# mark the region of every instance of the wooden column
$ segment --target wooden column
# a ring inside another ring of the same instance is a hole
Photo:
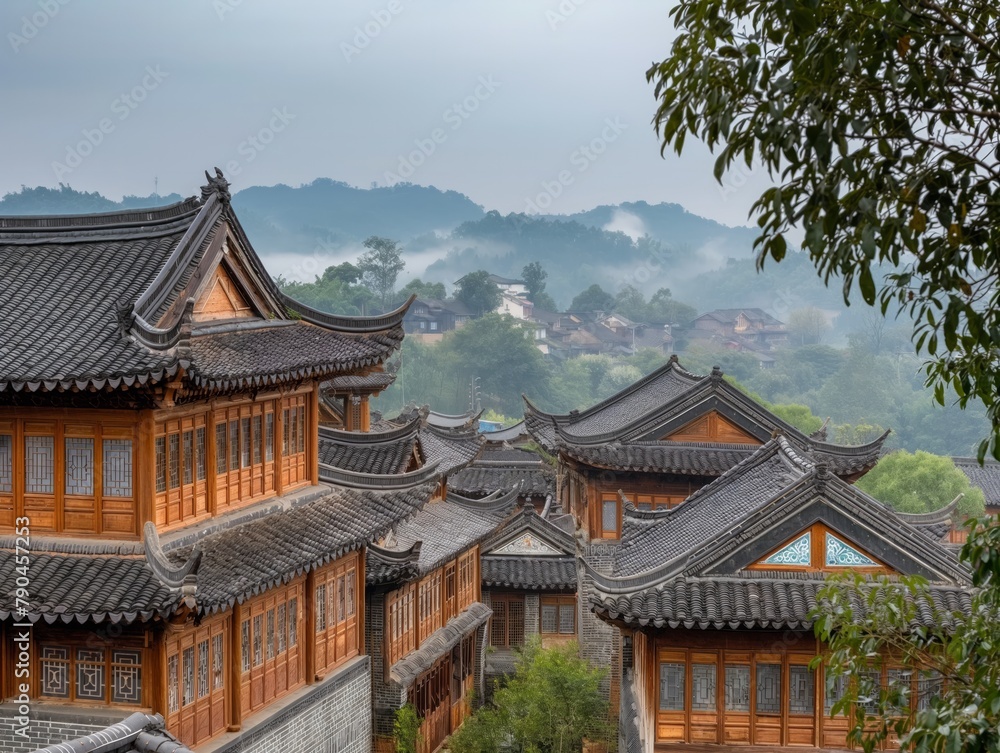
[[[141,535],[144,524],[150,521],[155,522],[155,480],[156,468],[154,448],[155,442],[154,438],[155,428],[152,410],[142,410],[140,414],[136,451],[136,479],[135,498],[137,507],[136,514],[137,535]]]
[[[206,416],[206,434],[205,451],[207,456],[205,461],[206,473],[206,484],[207,504],[210,516],[214,517],[218,511],[218,481],[216,428],[215,400],[211,400]]]
[[[280,497],[284,492],[284,401],[280,394],[275,401],[275,422],[274,453],[275,494]]]
[[[356,573],[355,596],[355,609],[357,624],[357,630],[358,636],[357,641],[359,652],[362,655],[366,653],[365,625],[366,615],[365,590],[366,549],[362,548],[359,552]]]
[[[242,724],[242,704],[241,700],[242,686],[242,652],[241,629],[243,607],[238,602],[233,605],[229,636],[230,656],[226,697],[226,704],[229,710],[229,723],[227,729],[230,733],[240,731]]]
[[[306,574],[304,599],[305,607],[305,623],[303,631],[305,654],[305,677],[307,684],[312,685],[316,680],[316,639],[315,570],[311,570]]]
[[[169,712],[167,698],[168,698],[167,655],[165,631],[145,630],[145,641],[151,662],[151,675],[149,704],[154,712],[162,715],[166,718]]]
[[[308,399],[307,414],[310,418],[306,433],[307,437],[307,454],[308,472],[311,479],[311,484],[315,485],[319,483],[318,440],[319,412],[320,386],[318,382],[315,382],[311,395]]]

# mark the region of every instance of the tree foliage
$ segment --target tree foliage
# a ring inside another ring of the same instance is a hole
[[[484,270],[479,270],[468,274],[458,280],[455,298],[460,301],[481,316],[498,308],[502,301],[502,295],[497,285],[489,279],[490,273]]]
[[[608,705],[600,690],[600,683],[607,673],[604,669],[591,668],[578,654],[577,644],[573,642],[544,649],[536,638],[521,651],[514,675],[494,694],[493,705],[479,710],[450,738],[449,747],[455,753],[491,753],[503,749],[516,753],[580,753],[585,738],[606,742],[612,735]]]
[[[996,751],[1000,746],[1000,536],[1000,526],[994,521],[980,521],[961,550],[960,559],[970,567],[973,586],[971,610],[950,612],[936,606],[923,579],[910,576],[893,580],[883,575],[872,583],[859,574],[838,575],[819,591],[813,615],[816,635],[827,644],[827,675],[842,679],[846,693],[833,705],[833,714],[846,714],[850,722],[849,743],[874,751],[891,735],[898,736],[901,748],[924,753],[957,753],[961,751]],[[912,717],[898,710],[910,706],[909,688],[904,682],[882,687],[872,679],[887,661],[910,672],[921,672],[929,685],[921,706]]]
[[[361,256],[357,267],[362,273],[365,283],[377,297],[383,309],[387,308],[392,301],[398,275],[406,267],[401,255],[401,250],[396,241],[372,235],[362,243],[367,250]]]
[[[419,298],[435,300],[444,300],[446,296],[446,292],[444,284],[439,282],[424,282],[419,278],[415,278],[402,287],[397,296],[397,300],[401,303],[412,294],[416,294]]]
[[[938,456],[922,451],[915,452],[897,451],[882,458],[875,467],[857,482],[858,487],[885,504],[897,510],[908,513],[922,513],[934,511],[947,505],[960,494],[964,495],[959,504],[959,511],[968,517],[982,515],[985,509],[984,495],[980,489],[972,486],[967,476],[949,457]]]
[[[422,721],[413,705],[408,703],[396,711],[393,725],[396,753],[416,753],[419,749],[422,738],[420,731]]]
[[[822,311],[815,307],[807,307],[790,311],[787,324],[791,342],[795,345],[802,346],[820,344],[826,334],[830,329],[830,325]]]
[[[579,294],[573,299],[568,310],[573,311],[585,312],[590,311],[602,311],[607,312],[614,309],[616,301],[615,296],[603,290],[600,285],[595,283]]]
[[[1000,457],[1000,360],[996,356],[1000,333],[1000,163],[997,149],[1000,131],[1000,8],[991,0],[793,0],[775,4],[764,0],[682,0],[670,11],[679,33],[668,58],[648,70],[659,104],[654,121],[664,147],[681,153],[688,135],[719,151],[714,174],[722,182],[727,169],[763,166],[775,183],[752,206],[761,232],[756,242],[758,265],[785,258],[791,233],[804,232],[803,247],[826,282],[841,277],[845,302],[856,285],[865,304],[906,311],[912,316],[914,349],[928,358],[924,375],[942,405],[949,385],[962,405],[977,397],[986,405],[994,433],[979,449]]]

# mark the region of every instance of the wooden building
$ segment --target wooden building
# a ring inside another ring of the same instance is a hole
[[[296,700],[299,717],[312,720],[315,735],[331,734],[331,724],[349,731],[345,751],[363,750],[368,743],[364,712],[346,707],[337,719],[339,692],[370,694],[364,641],[365,547],[424,504],[437,489],[436,479],[412,478],[391,488],[321,484],[317,445],[321,381],[376,373],[402,341],[405,307],[384,316],[351,319],[313,311],[286,298],[270,279],[233,213],[226,180],[217,171],[198,197],[158,209],[79,217],[0,217],[0,468],[1,689],[5,700],[27,695],[31,705],[30,733],[43,728],[52,742],[78,736],[137,711],[160,714],[183,743],[199,747],[239,731],[238,750],[254,750],[264,738],[286,750],[314,749],[313,730],[295,730],[273,710]],[[12,636],[31,625],[26,651],[15,654]],[[35,748],[12,738],[9,719],[0,734],[13,750]],[[16,665],[28,662],[26,692]],[[260,719],[268,719],[267,731],[255,731]]]
[[[604,620],[620,628],[625,642],[623,725],[634,725],[639,750],[651,751],[668,742],[845,748],[849,721],[830,712],[843,687],[808,664],[823,651],[811,629],[810,612],[827,575],[847,570],[894,575],[919,575],[931,582],[930,595],[943,614],[970,609],[969,573],[931,531],[917,526],[833,475],[825,464],[812,462],[784,437],[777,437],[676,508],[641,512],[626,501],[625,531],[607,573],[589,567],[589,605]],[[910,685],[912,710],[925,708],[939,681],[927,673],[913,673],[885,662],[873,671],[881,687]],[[933,618],[922,608],[919,619]]]
[[[666,365],[619,393],[586,410],[551,416],[527,403],[525,424],[538,443],[559,457],[560,497],[584,543],[580,559],[587,575],[579,581],[581,651],[592,663],[611,667],[610,693],[614,706],[622,709],[623,746],[648,750],[666,742],[820,746],[843,745],[844,721],[822,720],[824,697],[817,677],[802,675],[804,665],[821,649],[812,639],[805,613],[825,573],[853,565],[870,572],[919,573],[930,578],[948,605],[967,604],[965,575],[941,542],[952,525],[940,515],[898,516],[850,486],[877,462],[886,435],[865,446],[847,447],[827,443],[822,432],[807,437],[729,384],[717,368],[704,377],[688,373],[673,356]],[[826,564],[834,549],[846,559]]]

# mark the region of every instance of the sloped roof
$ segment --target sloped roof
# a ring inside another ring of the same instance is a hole
[[[172,588],[161,581],[150,567],[140,547],[86,542],[77,543],[72,547],[53,547],[54,551],[42,551],[45,543],[35,538],[30,564],[31,589],[25,613],[21,613],[13,589],[4,589],[0,594],[0,619],[57,622],[106,621],[132,623],[170,614],[179,606],[182,596],[179,588]],[[18,580],[15,543],[12,537],[0,542],[0,578],[11,585]]]
[[[803,629],[811,627],[810,612],[817,604],[817,593],[826,584],[822,579],[802,577],[792,573],[769,573],[747,572],[738,576],[710,578],[678,577],[644,590],[618,594],[594,593],[590,598],[590,606],[598,614],[610,620],[641,626],[697,628],[742,628]],[[932,585],[929,590],[933,606],[922,601],[918,607],[918,622],[927,626],[949,626],[953,612],[969,612],[971,603],[970,590],[955,586]],[[852,607],[860,618],[867,612],[865,602],[857,594],[852,600]]]
[[[956,457],[953,460],[958,468],[962,470],[969,479],[972,485],[981,489],[984,495],[986,505],[992,507],[1000,506],[1000,462],[988,460],[981,466],[976,458]]]
[[[477,457],[484,442],[482,438],[475,429],[442,429],[429,423],[422,427],[419,436],[420,444],[426,463],[439,463],[439,473],[449,476],[469,464]]]
[[[508,588],[528,590],[576,590],[577,584],[576,545],[572,535],[536,513],[532,507],[526,505],[517,516],[509,518],[486,539],[481,546],[481,567],[483,588]],[[498,553],[507,544],[521,540],[527,534],[550,550],[539,553],[537,546],[532,554],[514,553]]]
[[[526,439],[530,436],[523,420],[507,428],[496,431],[488,432],[482,432],[484,437],[488,443],[514,442],[522,439]]]
[[[403,473],[413,457],[419,429],[419,421],[414,421],[395,430],[379,432],[349,432],[323,427],[319,428],[319,460],[322,464],[354,472],[385,475]]]
[[[383,371],[376,371],[366,375],[345,375],[336,377],[324,383],[321,387],[324,391],[340,394],[346,393],[355,394],[364,394],[381,391],[392,385],[396,378],[395,374]]]
[[[79,216],[0,217],[0,279],[5,280],[5,295],[0,296],[0,330],[6,334],[0,346],[0,391],[42,391],[128,388],[168,380],[183,370],[189,389],[229,391],[276,384],[286,380],[329,376],[380,364],[402,341],[402,319],[410,302],[395,312],[377,317],[338,317],[311,310],[285,297],[270,279],[230,207],[228,184],[219,172],[202,189],[202,196],[161,208]],[[232,259],[238,258],[267,311],[257,311],[259,317],[199,325],[192,321],[191,295],[227,248]],[[220,234],[227,225],[238,242],[227,246]]]
[[[782,542],[819,521],[873,554],[895,572],[924,576],[946,605],[968,605],[969,574],[951,552],[909,521],[828,471],[800,456],[788,441],[780,436],[676,507],[660,511],[637,511],[627,501],[621,546],[614,555],[611,576],[584,564],[593,587],[592,607],[610,619],[645,624],[697,627],[804,627],[826,575],[820,572],[767,572],[746,569]]]
[[[200,551],[200,563],[195,570],[194,598],[201,613],[212,613],[283,583],[383,537],[426,504],[436,489],[436,483],[428,482],[394,490],[329,488],[319,498],[297,506],[258,517],[242,524],[200,538],[195,542],[164,550],[170,564],[180,568]]]
[[[864,472],[876,463],[888,433],[865,445],[853,446],[834,445],[805,434],[778,417],[727,382],[718,367],[709,375],[700,378],[682,369],[673,355],[664,366],[617,394],[578,414],[546,414],[526,400],[525,425],[537,442],[551,452],[559,451],[583,463],[613,470],[659,472],[716,476],[753,452],[755,445],[736,445],[664,441],[660,438],[711,411],[719,412],[762,443],[779,432],[818,462],[826,463],[837,475],[848,477]]]
[[[741,313],[751,321],[774,326],[785,324],[760,308],[746,308],[717,309],[705,313],[695,319],[708,318],[724,323],[729,324],[734,323]]]
[[[473,602],[469,607],[451,619],[442,627],[430,634],[417,649],[409,653],[390,667],[389,672],[390,679],[407,688],[418,677],[432,667],[437,660],[449,652],[474,630],[485,624],[492,615],[490,608],[479,602]]]
[[[452,493],[448,494],[445,500],[437,501],[427,505],[407,523],[398,527],[390,541],[383,541],[380,545],[381,549],[393,552],[406,552],[419,542],[420,546],[417,568],[420,575],[431,571],[462,552],[484,540],[504,521],[513,509],[517,496],[517,489],[502,496],[494,495],[483,500],[471,500]]]
[[[487,444],[477,459],[449,478],[449,486],[460,493],[472,495],[485,494],[499,490],[507,490],[520,485],[522,495],[540,496],[553,493],[555,488],[555,472],[536,454],[525,450],[497,447]]]

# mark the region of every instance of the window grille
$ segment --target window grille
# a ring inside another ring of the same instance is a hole
[[[241,638],[242,672],[248,672],[251,668],[250,641],[250,623],[248,618],[241,623]]]
[[[274,413],[267,413],[265,419],[265,461],[269,462],[273,461],[274,453]]]
[[[575,605],[571,604],[559,604],[559,634],[575,634]]]
[[[286,650],[287,644],[287,625],[286,608],[285,604],[279,604],[277,610],[277,627],[278,653],[281,654]]]
[[[716,711],[717,676],[716,664],[696,664],[691,665],[692,674],[691,707],[693,711]]]
[[[112,497],[127,498],[133,496],[132,482],[133,478],[133,448],[131,439],[103,439],[103,493],[105,497]]]
[[[12,493],[13,469],[13,437],[9,435],[0,434],[0,493]]]
[[[326,596],[326,584],[321,584],[316,587],[315,600],[316,622],[316,633],[326,630],[327,615]]]
[[[347,609],[346,613],[348,617],[355,615],[356,608],[355,597],[356,570],[349,570],[346,577],[347,581]]]
[[[263,662],[263,615],[258,614],[253,617],[253,666],[260,666]]]
[[[193,482],[194,464],[194,442],[193,431],[188,430],[183,433],[183,484],[189,484]]]
[[[551,634],[557,632],[558,620],[558,607],[554,604],[541,604],[540,632]]]
[[[169,486],[172,490],[180,485],[180,437],[177,433],[168,435],[168,442],[169,450],[168,455],[169,477]]]
[[[166,438],[162,436],[155,438],[155,447],[156,489],[157,492],[165,492],[167,487],[166,450]]]
[[[617,534],[617,525],[618,521],[617,504],[616,500],[602,500],[602,530],[604,533]]]
[[[911,670],[900,668],[889,668],[886,673],[886,690],[888,698],[887,710],[890,715],[901,716],[908,712],[910,705],[910,690],[912,674]]]
[[[744,712],[750,712],[750,667],[745,665],[726,665],[725,670],[725,707],[727,711]]]
[[[917,681],[917,694],[916,707],[917,711],[925,711],[930,709],[932,699],[940,696],[943,690],[943,684],[941,674],[933,670],[924,670],[919,673]]]
[[[289,647],[293,647],[297,645],[297,598],[292,598],[288,603],[289,635],[289,639],[288,643]]]
[[[761,714],[779,714],[781,710],[781,664],[756,664],[756,713]]]
[[[339,576],[337,579],[337,621],[342,623],[346,618],[346,580],[344,576]]]
[[[227,452],[227,426],[225,422],[216,424],[215,430],[216,432],[216,471],[220,474],[228,471],[227,462],[228,457]]]
[[[789,665],[789,695],[790,713],[800,715],[813,715],[815,706],[815,683],[813,673],[808,666],[798,665]]]
[[[175,654],[168,658],[168,666],[167,670],[168,678],[168,708],[170,712],[176,712],[179,707],[178,663],[178,658]]]
[[[291,441],[290,454],[296,454],[299,452],[298,443],[298,410],[293,408],[291,411]]]
[[[864,709],[866,714],[873,715],[879,713],[879,704],[881,689],[881,678],[880,671],[875,669],[859,672],[858,705]]]
[[[287,409],[283,409],[283,436],[282,453],[285,457],[289,454],[290,444],[290,411]]]
[[[660,663],[660,694],[659,709],[667,711],[685,711],[685,665],[681,663],[666,663]]]
[[[229,422],[229,445],[230,451],[229,470],[238,470],[240,466],[239,431],[239,420],[233,420]]]
[[[833,706],[844,697],[847,688],[848,678],[842,675],[835,677],[828,674],[826,678],[824,700],[824,713],[831,716]]]
[[[241,458],[241,468],[248,468],[251,464],[251,440],[250,431],[251,429],[250,418],[243,418],[240,422],[240,436]]]
[[[206,476],[206,461],[205,457],[206,447],[206,432],[205,427],[198,427],[195,432],[196,478],[199,480],[205,480]]]
[[[305,407],[299,407],[298,410],[299,415],[298,426],[298,452],[305,452],[305,425],[306,427],[305,411]]]
[[[195,677],[194,648],[190,647],[183,650],[182,657],[182,671],[183,675],[181,704],[185,707],[194,701],[194,685]]]
[[[198,643],[198,698],[202,698],[208,695],[209,691],[209,642],[207,639]]]
[[[256,465],[262,462],[262,447],[263,443],[262,424],[262,416],[258,415],[253,417],[253,461]]]
[[[67,648],[48,646],[43,646],[41,652],[41,695],[46,697],[69,698],[70,693],[69,684],[69,652]]]
[[[25,491],[30,494],[53,494],[54,486],[54,436],[27,436],[25,440]]]
[[[130,704],[137,705],[141,703],[142,683],[142,656],[140,650],[113,650],[112,655],[112,702],[122,704]]]
[[[268,659],[273,659],[275,655],[275,609],[267,610],[266,618],[267,630],[267,638],[266,642]]]
[[[224,672],[223,668],[224,664],[224,639],[222,635],[214,635],[212,641],[212,661],[213,683],[213,690],[218,690],[224,688]]]
[[[93,496],[94,490],[94,440],[90,438],[70,438],[65,438],[65,494],[69,496]]]

